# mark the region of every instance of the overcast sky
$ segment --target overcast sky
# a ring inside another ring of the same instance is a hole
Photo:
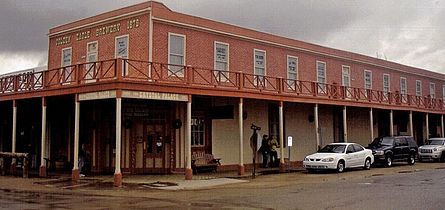
[[[321,45],[354,52],[439,72],[445,73],[445,1],[432,0],[301,0],[160,0],[172,10],[284,36]],[[49,28],[72,21],[115,9],[135,4],[144,1],[138,0],[119,1],[115,0],[0,0],[0,74],[23,69],[46,65],[48,45],[47,33]]]

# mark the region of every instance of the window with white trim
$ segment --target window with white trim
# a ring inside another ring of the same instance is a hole
[[[445,103],[445,85],[442,86],[442,92],[443,100]]]
[[[372,89],[372,71],[368,70],[364,70],[364,88],[367,89]]]
[[[321,61],[317,61],[316,64],[317,73],[318,91],[319,93],[324,92],[326,92],[326,63]]]
[[[296,81],[298,78],[298,57],[290,56],[288,54],[287,59],[287,74],[288,84],[290,87],[290,89],[295,89]]]
[[[400,77],[400,94],[405,95],[407,95],[407,81],[405,77]]]
[[[383,90],[384,94],[388,94],[390,91],[390,75],[388,74],[383,74]]]
[[[184,35],[174,34],[170,34],[169,32],[168,47],[169,47],[168,52],[168,59],[169,67],[169,71],[168,75],[170,76],[177,77],[184,77],[185,54],[185,37]]]
[[[214,51],[215,51],[214,58],[214,68],[215,70],[214,75],[217,81],[224,82],[228,81],[229,75],[229,45],[225,43],[217,42],[215,42]]]
[[[416,96],[422,96],[422,82],[420,80],[416,80]]]
[[[84,76],[85,76],[85,79],[93,79],[94,76],[96,71],[96,65],[95,67],[94,63],[88,63],[91,62],[96,62],[98,59],[98,42],[96,41],[92,42],[87,43],[87,54],[86,61],[87,63]]]
[[[349,87],[350,87],[350,66],[348,66],[342,65],[342,86]]]
[[[117,58],[128,59],[129,47],[129,37],[128,35],[124,35],[115,38],[115,57]],[[122,67],[122,75],[128,75],[128,63],[124,61],[123,60]]]
[[[69,66],[72,64],[72,48],[70,47],[68,48],[66,48],[62,49],[62,59],[61,66],[63,67],[61,71],[62,75],[61,79],[63,83],[70,82],[72,74],[71,69],[71,67],[66,67]]]
[[[430,94],[431,98],[435,98],[436,94],[435,93],[435,83],[431,83],[430,81],[430,87],[429,85],[430,89]]]
[[[260,50],[254,49],[254,84],[257,85],[261,86],[265,86],[265,80],[264,76],[266,75],[266,52],[262,50]]]

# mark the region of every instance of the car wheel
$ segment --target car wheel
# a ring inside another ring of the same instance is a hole
[[[415,156],[412,154],[411,154],[408,159],[408,164],[410,165],[414,165],[415,163]]]
[[[345,167],[344,161],[342,160],[340,160],[337,165],[337,171],[338,173],[342,173],[344,171]]]
[[[387,155],[389,156],[386,156],[385,161],[385,166],[390,167],[392,166],[392,160],[391,156]]]
[[[364,169],[367,170],[369,170],[371,167],[371,159],[370,158],[366,158],[364,165]]]

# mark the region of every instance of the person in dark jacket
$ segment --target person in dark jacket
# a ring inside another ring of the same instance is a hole
[[[268,143],[268,135],[263,135],[260,149],[258,150],[261,152],[263,161],[262,163],[262,167],[265,168],[267,167],[270,151]]]

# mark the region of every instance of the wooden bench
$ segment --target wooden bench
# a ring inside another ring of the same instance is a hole
[[[208,154],[196,153],[192,155],[192,169],[195,174],[199,171],[208,171],[217,172],[217,167],[222,164],[220,162],[221,159],[219,158],[214,158],[213,154]]]

